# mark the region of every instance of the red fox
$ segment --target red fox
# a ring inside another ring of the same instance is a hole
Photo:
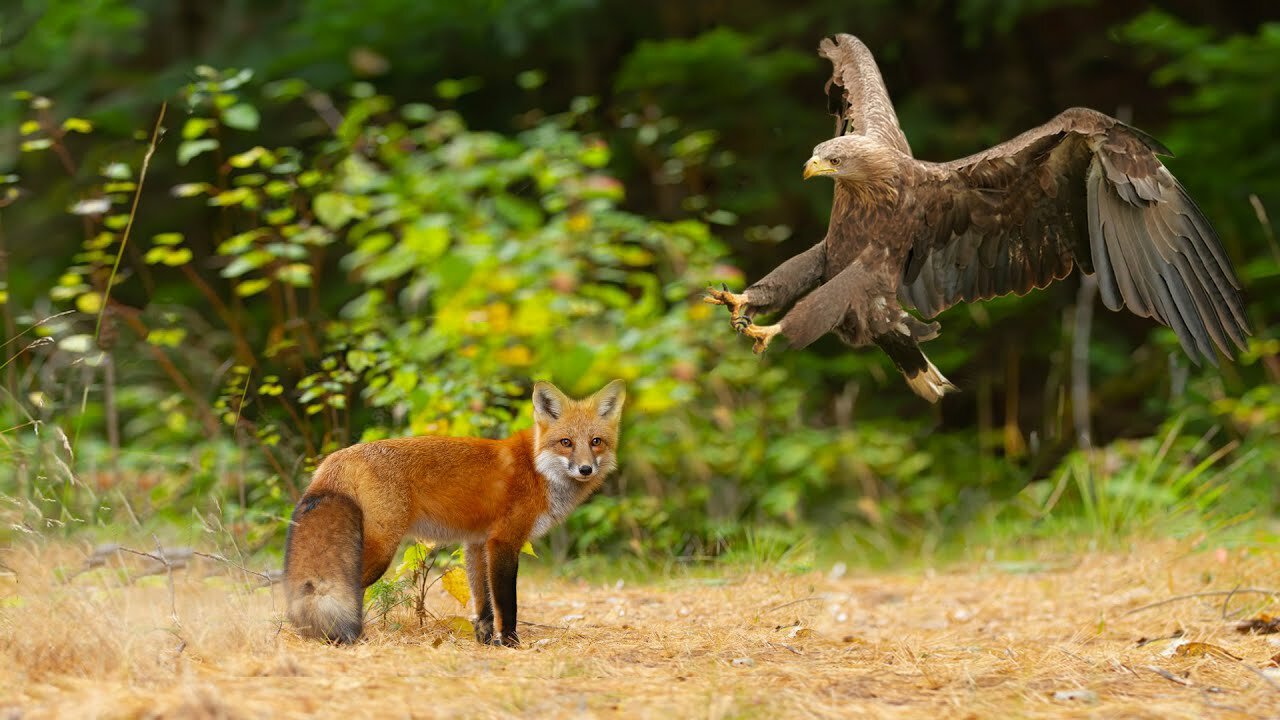
[[[361,635],[363,590],[383,575],[406,534],[433,541],[465,543],[468,582],[474,602],[476,640],[486,644],[517,646],[517,568],[520,549],[527,540],[543,535],[601,486],[603,480],[616,466],[620,416],[625,397],[624,382],[615,379],[589,398],[574,401],[549,382],[536,382],[532,394],[534,426],[502,440],[424,436],[383,440],[355,445],[331,454],[320,464],[291,518],[285,552],[285,588],[289,620],[304,634],[337,643],[352,643]]]

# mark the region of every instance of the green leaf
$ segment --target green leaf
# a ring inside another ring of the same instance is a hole
[[[177,161],[179,165],[187,165],[191,160],[200,155],[218,148],[219,144],[217,140],[209,138],[193,140],[186,141],[180,144],[177,153]]]
[[[222,277],[233,278],[238,277],[263,266],[273,260],[273,256],[267,251],[260,249],[255,249],[247,252],[237,257],[221,271]]]
[[[337,229],[352,220],[363,217],[364,213],[357,208],[351,196],[333,192],[325,192],[317,195],[313,202],[313,211],[322,224],[331,229]]]
[[[311,278],[311,267],[304,263],[290,263],[280,268],[276,273],[276,278],[294,287],[310,287],[312,283]]]
[[[100,172],[103,177],[113,180],[128,180],[132,178],[132,171],[129,165],[122,162],[111,162],[104,166]]]
[[[201,117],[191,117],[185,121],[181,134],[183,140],[193,140],[201,137],[215,124],[213,120]]]
[[[271,283],[270,279],[262,278],[255,278],[240,282],[236,285],[235,290],[236,294],[241,297],[248,297],[259,293],[267,289]]]
[[[245,103],[239,103],[227,108],[222,114],[223,123],[232,128],[249,131],[257,130],[260,120],[260,114],[256,108]]]
[[[173,186],[170,192],[175,197],[184,198],[213,192],[215,187],[207,183],[186,183]]]
[[[69,117],[63,121],[62,126],[64,131],[85,134],[92,132],[93,126],[91,122],[83,118]]]
[[[543,220],[541,210],[534,204],[526,200],[505,193],[495,196],[494,201],[495,210],[499,216],[518,229],[529,230],[536,228],[542,224]]]
[[[88,334],[78,334],[66,337],[58,342],[58,346],[62,351],[78,354],[82,354],[87,352],[92,348],[94,343],[93,336]]]
[[[546,74],[539,70],[527,70],[516,75],[516,84],[523,89],[528,90],[532,90],[542,86],[546,80]]]
[[[435,548],[434,543],[426,543],[419,541],[406,548],[402,561],[397,567],[393,576],[394,581],[402,579],[425,565],[428,555]]]

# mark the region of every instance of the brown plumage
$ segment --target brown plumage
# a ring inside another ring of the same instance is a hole
[[[707,301],[731,306],[735,327],[755,339],[758,352],[778,333],[800,348],[832,330],[850,346],[878,345],[892,358],[917,393],[934,402],[953,387],[920,351],[917,343],[937,336],[939,323],[924,323],[906,312],[905,306],[930,319],[956,303],[979,301],[1010,293],[1023,294],[1068,276],[1076,266],[1097,277],[1103,303],[1112,310],[1124,309],[1172,327],[1189,357],[1217,363],[1216,350],[1231,356],[1234,346],[1244,349],[1249,331],[1236,276],[1211,226],[1186,192],[1156,156],[1170,152],[1146,134],[1098,111],[1070,108],[1043,125],[978,154],[943,164],[914,160],[870,51],[851,34],[823,40],[818,51],[835,67],[827,90],[837,116],[836,137],[816,146],[803,176],[830,175],[835,181],[834,202],[825,240],[787,261],[741,294],[711,290]],[[756,314],[781,310],[795,303],[777,325],[759,326],[749,323]]]

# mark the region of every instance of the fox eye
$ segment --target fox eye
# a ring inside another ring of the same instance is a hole
[[[569,438],[564,438],[560,440],[561,445],[568,447],[572,447],[572,442]]]
[[[598,437],[594,437],[591,441],[591,445],[594,446],[598,446],[602,443],[602,439]]]

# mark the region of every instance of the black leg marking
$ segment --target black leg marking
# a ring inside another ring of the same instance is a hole
[[[490,641],[494,644],[509,646],[519,645],[517,630],[517,580],[519,556],[519,545],[490,541],[486,547],[489,567],[490,591],[496,611],[496,618],[499,630]]]

